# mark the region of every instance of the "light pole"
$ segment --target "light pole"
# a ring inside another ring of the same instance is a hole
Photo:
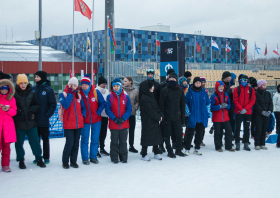
[[[42,0],[39,0],[39,36],[40,34],[39,39],[39,71],[42,71]]]

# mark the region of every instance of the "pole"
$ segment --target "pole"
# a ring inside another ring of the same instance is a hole
[[[39,71],[42,71],[42,0],[39,0],[39,31],[40,35],[39,40]]]
[[[133,45],[135,45],[134,40],[135,40],[134,35],[134,31],[132,31],[133,36],[132,40],[133,46],[132,51],[133,49],[133,63],[134,61],[134,52],[135,54],[134,50],[134,46],[135,48],[137,47]]]
[[[94,54],[94,0],[93,0],[92,15],[92,53],[91,66],[92,80],[93,83],[94,81],[94,77],[93,68]]]
[[[13,42],[13,26],[12,28],[12,44]]]
[[[87,61],[87,53],[88,49],[87,48],[88,34],[88,28],[87,30],[86,43],[86,75],[87,73],[87,64],[88,66]]]
[[[2,62],[2,73],[3,71],[3,60]]]
[[[75,0],[73,0],[73,27],[72,42],[72,76],[74,76],[74,52],[75,54],[74,49],[74,14],[75,4]]]
[[[111,82],[110,77],[109,65],[110,51],[110,44],[109,40],[110,41],[109,33],[109,29],[107,26],[107,42],[106,40],[107,44],[107,53],[106,51],[107,55],[107,58],[106,63],[107,61],[106,67],[107,65],[107,75],[108,87],[109,92],[110,90],[110,86]],[[109,16],[108,14],[107,17],[107,25],[108,27]]]
[[[240,41],[240,64],[242,64],[241,55],[241,38]]]
[[[157,47],[157,33],[155,33],[156,37],[156,47],[155,52],[156,50],[156,55],[155,60],[156,58],[156,64],[157,62],[157,50],[158,52]]]
[[[194,46],[194,63],[196,63],[196,35],[194,36],[195,40],[194,43],[195,41]]]
[[[277,56],[277,66],[278,64],[278,60],[279,56],[278,54]],[[277,46],[277,52],[279,55],[278,49],[278,43]]]
[[[61,63],[62,75],[62,90],[64,90],[63,83],[63,63]]]
[[[255,63],[255,56],[256,46],[256,42],[254,42],[254,65]]]
[[[211,54],[211,64],[212,62],[212,36],[211,39],[211,48],[210,46]]]
[[[226,58],[226,65],[227,63],[227,51],[228,41],[227,40],[229,39],[226,39],[226,46],[225,50]]]

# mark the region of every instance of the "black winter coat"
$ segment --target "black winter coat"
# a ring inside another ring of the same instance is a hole
[[[259,87],[255,93],[256,97],[256,99],[254,107],[254,111],[253,111],[255,115],[262,115],[262,111],[269,111],[273,112],[273,104],[271,94],[270,92],[263,90],[262,91]]]
[[[159,104],[160,109],[164,116],[166,120],[173,120],[173,121],[177,120],[181,120],[181,123],[184,124],[185,118],[185,98],[183,90],[177,85],[176,87],[174,86],[175,87],[168,85],[163,89],[161,90],[160,101],[160,106]]]
[[[152,80],[154,84],[154,92],[153,92],[155,99],[157,103],[158,104],[159,104],[160,92],[160,84],[154,80]],[[142,96],[145,91],[146,88],[148,88],[148,79],[140,83],[139,92],[139,101],[140,101]]]
[[[37,84],[33,89],[35,92],[37,97],[40,102],[40,108],[38,112],[36,112],[35,117],[35,119],[38,125],[38,127],[49,127],[49,118],[54,114],[57,105],[55,95],[53,90],[51,87],[50,81],[46,80],[45,84],[41,85]]]
[[[25,91],[21,90],[19,86],[17,84],[16,89],[16,91],[14,96],[16,100],[17,110],[17,114],[18,115],[14,116],[15,128],[18,129],[28,130],[32,128],[37,127],[37,124],[35,120],[35,113],[39,110],[40,106],[40,104],[38,100],[34,91],[32,91],[32,85],[28,84],[26,89]]]
[[[144,146],[152,146],[162,144],[163,142],[162,136],[160,132],[159,122],[163,116],[161,112],[155,99],[154,94],[149,91],[148,85],[141,88],[143,88],[143,94],[140,101],[141,125],[142,123],[141,141],[141,145]]]

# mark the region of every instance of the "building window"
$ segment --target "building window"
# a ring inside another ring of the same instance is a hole
[[[74,45],[74,54],[76,51],[76,45]]]
[[[200,59],[202,59],[202,47],[200,47],[199,56]]]
[[[214,49],[210,49],[212,50],[212,59],[216,58],[215,57],[215,53]]]
[[[105,42],[102,42],[102,54],[105,54]]]
[[[223,59],[226,59],[226,48],[224,48],[223,53]]]
[[[230,52],[228,52],[227,56],[228,55],[227,59],[229,62],[230,58]]]
[[[125,58],[121,58],[121,61],[125,61]]]
[[[100,58],[98,58],[98,67],[100,67]]]
[[[151,62],[151,59],[148,59],[148,62]]]
[[[138,44],[138,54],[142,54],[142,43],[140,41]]]
[[[154,47],[154,54],[156,54],[157,46],[155,42]]]
[[[142,58],[138,58],[138,62],[141,62],[142,60]]]
[[[84,44],[82,44],[82,48],[85,53],[86,49],[85,47],[84,49]]]
[[[194,56],[194,46],[191,46],[192,53],[191,51],[191,54],[193,58]]]
[[[148,54],[151,54],[151,43],[148,43]]]
[[[207,63],[207,58],[208,48],[206,47],[204,47],[204,58],[206,61]]]
[[[121,41],[121,53],[124,54],[125,52],[125,41]]]
[[[216,51],[216,59],[219,59],[219,51]]]
[[[186,46],[186,56],[188,59],[189,55],[189,46]]]
[[[100,54],[100,43],[98,43],[98,54]]]

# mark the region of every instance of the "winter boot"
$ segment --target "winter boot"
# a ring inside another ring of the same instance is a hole
[[[98,150],[97,157],[97,158],[101,158],[102,157],[100,153],[99,152]]]
[[[181,150],[176,150],[175,155],[177,155],[181,157],[184,157],[188,155],[184,154]]]
[[[22,159],[19,163],[19,168],[22,169],[26,169],[26,166],[23,160]]]
[[[141,157],[141,160],[149,162],[150,160],[150,158],[146,155],[145,157]]]
[[[97,164],[100,162],[96,159],[90,159],[91,164],[92,163]]]
[[[218,149],[215,151],[222,152],[223,152],[223,149],[221,148],[219,149]]]
[[[244,148],[243,149],[247,151],[251,151],[250,147],[249,149],[249,144],[248,143],[244,143]]]
[[[65,169],[69,169],[70,168],[68,163],[63,163],[62,167]]]
[[[11,170],[9,166],[3,166],[2,168],[2,172],[3,171],[7,173],[12,171]]]
[[[89,160],[84,160],[83,163],[85,165],[90,165],[90,164]]]
[[[280,144],[277,143],[276,146],[278,148],[280,148]]]
[[[191,155],[190,154],[190,151],[185,149],[184,148],[182,152],[187,156]]]
[[[159,145],[159,149],[161,153],[165,153],[166,151],[164,147],[162,146],[164,145]]]
[[[255,150],[260,150],[260,146],[255,146]]]
[[[200,146],[206,146],[202,141]]]
[[[265,150],[269,149],[267,147],[263,145],[264,146],[260,146],[260,149]]]
[[[240,143],[236,143],[236,148],[235,149],[236,151],[240,151]]]
[[[176,155],[172,152],[168,152],[167,156],[171,158],[176,158]]]
[[[102,150],[100,150],[100,154],[104,156],[110,156],[110,154],[104,149]]]
[[[195,150],[193,153],[200,156],[203,154],[198,150]]]
[[[137,151],[133,146],[129,148],[129,152],[136,153],[138,153],[138,149]]]
[[[155,158],[153,159],[162,160],[162,158],[159,154],[155,154],[154,157]]]
[[[40,168],[45,168],[46,166],[42,159],[40,159],[37,164],[37,166],[42,167]]]
[[[73,168],[79,168],[79,167],[77,163],[70,163],[70,166]]]
[[[112,161],[113,164],[118,164],[118,161]]]

